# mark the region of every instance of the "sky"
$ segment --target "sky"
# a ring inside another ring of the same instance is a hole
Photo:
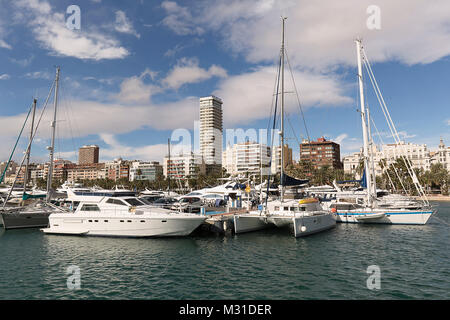
[[[446,0],[427,1],[409,0],[357,0],[335,1],[272,0],[122,1],[92,0],[77,1],[23,0],[12,1],[0,0],[0,161],[6,161],[10,155],[33,99],[37,97],[39,116],[55,76],[56,65],[61,67],[61,75],[57,116],[56,157],[77,161],[77,148],[87,144],[99,144],[101,162],[117,158],[161,161],[167,152],[167,139],[172,138],[174,151],[182,141],[177,138],[179,132],[189,132],[193,143],[195,123],[199,116],[199,97],[215,95],[223,100],[224,129],[260,130],[268,128],[281,41],[281,16],[286,17],[286,48],[290,63],[286,67],[286,139],[294,151],[294,158],[298,159],[298,144],[302,137],[316,139],[323,136],[341,144],[341,156],[359,151],[362,144],[362,134],[358,95],[355,38],[361,38],[374,73],[399,134],[407,142],[425,144],[432,150],[436,148],[441,137],[450,146],[450,2]],[[47,160],[53,102],[50,98],[32,147],[31,159],[38,162]],[[365,81],[367,103],[382,140],[374,134],[375,143],[393,142],[367,75]],[[20,161],[30,132],[26,126],[14,158]],[[300,113],[295,88],[298,92],[307,130]],[[78,6],[79,12],[70,9],[72,4]]]

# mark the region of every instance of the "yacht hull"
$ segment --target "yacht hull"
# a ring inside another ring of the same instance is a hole
[[[422,225],[426,224],[433,213],[433,210],[416,210],[412,211],[404,210],[398,210],[372,211],[351,210],[347,211],[340,211],[336,213],[337,218],[337,222],[346,223],[367,223],[390,224],[401,224]],[[369,217],[373,214],[373,218]]]
[[[323,215],[309,216],[292,218],[293,227],[294,231],[294,237],[301,237],[313,234],[327,230],[332,228],[336,226],[336,220],[333,215],[329,214],[325,214]]]
[[[259,213],[248,213],[234,216],[234,229],[236,234],[254,231],[262,230],[272,226],[268,221],[266,221],[265,217],[259,214]]]
[[[48,226],[50,213],[46,211],[35,211],[31,212],[5,212],[1,213],[3,224],[4,229],[11,229],[34,228],[40,228]]]
[[[204,222],[205,218],[201,216],[185,217],[146,217],[142,216],[138,217],[110,217],[106,216],[102,217],[80,217],[64,214],[55,214],[50,217],[50,228],[41,229],[44,233],[51,234],[80,235],[97,236],[130,237],[156,237],[179,236],[186,236],[190,234]]]

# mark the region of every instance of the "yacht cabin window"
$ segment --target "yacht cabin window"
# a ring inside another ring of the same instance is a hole
[[[126,206],[126,204],[120,200],[118,199],[114,199],[110,198],[105,202],[109,204],[121,205]]]
[[[127,198],[126,200],[125,198],[125,203],[126,201],[129,205],[134,206],[141,206],[146,205],[143,202],[135,198]]]
[[[83,204],[83,205],[80,210],[81,211],[100,211],[99,207],[95,204]]]

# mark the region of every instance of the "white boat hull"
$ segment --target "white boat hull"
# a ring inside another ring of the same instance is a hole
[[[292,218],[294,233],[295,237],[300,237],[309,235],[324,231],[332,228],[336,226],[336,221],[333,215],[329,214],[323,214],[325,215],[320,215],[300,217]]]
[[[254,213],[248,213],[234,216],[234,229],[236,234],[260,230],[265,229],[271,226],[273,226],[266,220],[264,215],[260,215],[259,212]]]
[[[336,213],[337,218],[337,222],[346,223],[368,223],[391,224],[403,224],[422,225],[426,224],[429,219],[434,212],[431,210],[416,210],[412,211],[404,210],[380,210],[374,211],[352,210],[347,211],[340,211]],[[373,218],[369,217],[374,214]]]
[[[109,217],[105,216],[101,217],[73,217],[73,214],[55,214],[50,216],[50,228],[41,229],[44,233],[53,234],[82,235],[99,236],[136,237],[156,237],[179,236],[186,236],[192,233],[207,218],[200,216],[172,217],[153,217],[135,216]]]

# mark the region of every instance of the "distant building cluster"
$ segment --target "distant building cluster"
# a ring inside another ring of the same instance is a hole
[[[219,174],[224,170],[230,175],[246,174],[244,175],[275,174],[281,171],[281,155],[284,150],[284,167],[294,164],[292,149],[287,146],[274,146],[272,151],[270,146],[253,141],[249,141],[227,145],[225,150],[222,150],[223,138],[223,119],[222,100],[215,96],[201,97],[199,101],[200,117],[200,147],[199,154],[190,153],[186,154],[165,155],[162,164],[154,161],[124,160],[120,158],[105,162],[99,162],[100,147],[96,145],[86,145],[79,148],[78,163],[74,163],[68,160],[56,159],[53,165],[53,178],[62,181],[74,181],[104,179],[116,181],[120,179],[127,179],[131,181],[147,180],[152,182],[162,176],[171,179],[176,179],[196,178],[200,174],[206,175]],[[380,149],[373,145],[373,152],[376,174],[381,175],[384,171],[380,164],[383,159],[389,165],[402,155],[411,160],[414,168],[429,170],[433,163],[442,163],[446,169],[450,171],[450,147],[446,147],[441,139],[438,150],[433,152],[428,150],[425,144],[419,145],[410,143],[392,144],[383,145]],[[342,169],[347,173],[356,174],[360,169],[363,157],[362,151],[346,156],[341,160],[339,144],[321,137],[315,141],[303,140],[300,146],[299,162],[309,162],[314,169],[326,167]],[[24,168],[19,172],[19,167],[16,162],[11,162],[5,174],[4,181],[11,184],[14,180],[19,184],[24,182]],[[28,169],[28,175],[33,183],[40,178],[46,179],[49,169],[49,163],[42,164],[29,164]],[[2,162],[0,168],[2,174],[6,166],[6,162]]]
[[[376,175],[382,175],[384,169],[381,165],[383,159],[388,166],[393,163],[402,156],[410,160],[413,168],[418,169],[422,169],[426,171],[430,170],[432,164],[441,163],[445,169],[450,170],[450,147],[446,147],[442,138],[441,139],[437,151],[432,151],[428,150],[426,144],[417,144],[401,142],[400,144],[388,144],[382,145],[380,150],[374,145],[372,152],[374,160]],[[349,173],[356,174],[359,169],[360,164],[363,160],[363,154],[362,149],[358,152],[343,158],[344,172]]]

